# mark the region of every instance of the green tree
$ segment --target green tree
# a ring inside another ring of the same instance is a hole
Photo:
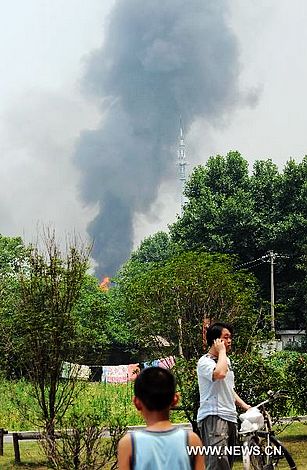
[[[141,346],[140,336],[138,331],[132,330],[126,320],[126,298],[120,286],[126,285],[133,279],[137,279],[142,275],[149,270],[158,262],[164,262],[173,256],[183,251],[179,246],[171,241],[167,233],[160,231],[153,235],[144,239],[136,250],[131,255],[129,260],[122,266],[115,279],[117,286],[109,290],[106,295],[107,303],[107,330],[111,345],[110,354],[118,354],[126,360],[137,360],[139,357]]]
[[[28,262],[29,248],[25,246],[20,237],[13,238],[0,236],[0,327],[1,331],[0,340],[0,363],[2,369],[9,378],[22,375],[16,356],[15,348],[12,343],[16,338],[16,331],[14,327],[15,318],[14,311],[20,295],[20,270],[29,269]],[[78,334],[83,340],[76,344],[70,358],[74,362],[85,364],[101,364],[105,353],[105,348],[108,342],[106,329],[107,325],[106,321],[109,303],[106,294],[99,287],[97,278],[86,273],[84,278],[78,299],[73,309],[73,313],[76,323]]]
[[[307,392],[307,353],[290,353],[288,360],[286,362],[285,370],[285,374],[287,378],[287,389],[288,389],[292,399],[294,408],[298,413],[302,414],[306,414],[307,410],[306,396]]]
[[[165,232],[159,231],[153,235],[145,238],[141,243],[138,249],[131,253],[130,261],[137,261],[141,263],[148,263],[166,260],[182,251],[178,245],[171,241],[169,235]]]
[[[152,263],[149,269],[137,272],[130,276],[118,277],[116,289],[120,290],[125,308],[125,324],[138,339],[140,347],[145,354],[146,360],[169,355],[174,355],[181,358],[176,365],[178,381],[182,392],[183,405],[188,418],[193,424],[197,407],[195,383],[190,384],[191,368],[195,367],[196,361],[203,353],[202,326],[205,317],[211,321],[221,320],[233,323],[236,333],[234,348],[239,351],[250,350],[256,335],[258,314],[256,309],[257,287],[253,277],[245,272],[235,269],[236,259],[227,255],[210,254],[201,252],[186,252],[159,263]]]
[[[47,230],[44,236],[42,249],[32,246],[28,251],[26,262],[20,266],[18,290],[19,294],[16,298],[10,321],[13,326],[12,330],[11,345],[15,352],[15,356],[20,366],[26,373],[33,386],[33,392],[38,405],[38,421],[43,424],[44,429],[49,438],[50,452],[54,449],[54,431],[72,401],[74,386],[74,380],[61,383],[61,373],[63,361],[68,360],[74,353],[74,349],[79,342],[78,327],[73,312],[81,290],[88,264],[89,249],[78,245],[76,241],[69,242],[65,255],[61,253],[53,232]]]
[[[21,237],[7,237],[0,235],[0,275],[2,280],[5,275],[10,274],[16,273],[25,255],[25,247]]]
[[[112,287],[106,290],[101,289],[96,278],[87,274],[84,281],[80,292],[80,296],[74,308],[74,315],[76,319],[78,329],[78,333],[82,340],[75,348],[72,360],[78,363],[96,365],[100,365],[104,363],[111,363],[119,357],[124,361],[129,361],[134,360],[138,350],[137,345],[138,341],[131,333],[130,329],[126,326],[123,320],[125,309],[120,290]]]
[[[247,332],[246,323],[255,325],[257,314],[254,309],[255,303],[254,297],[256,289],[253,277],[243,272],[234,269],[234,259],[226,255],[216,255],[199,252],[187,252],[169,259],[164,263],[157,263],[144,273],[117,281],[125,300],[127,319],[131,330],[135,329],[141,341],[146,345],[154,335],[163,336],[173,347],[173,354],[178,355],[178,344],[182,343],[183,355],[186,359],[199,356],[202,352],[202,323],[204,318],[217,320],[221,318],[234,324],[238,332],[237,346],[242,349],[246,348],[250,338],[250,331]]]
[[[127,322],[125,298],[120,288],[117,286],[110,289],[107,294],[108,303],[107,324],[107,330],[108,336],[111,346],[108,352],[109,354],[108,360],[112,362],[113,358],[120,357],[125,363],[134,362],[139,360],[139,353],[140,349],[139,336],[135,331],[131,330],[130,326]]]
[[[170,227],[171,239],[187,250],[193,250],[201,248],[206,251],[234,254],[239,257],[239,265],[245,264],[257,277],[261,286],[261,292],[264,299],[270,300],[270,266],[261,260],[271,249],[279,255],[275,262],[276,302],[278,307],[277,326],[297,327],[305,325],[307,316],[302,286],[304,275],[298,268],[307,240],[307,156],[299,164],[290,159],[281,173],[271,160],[255,162],[252,175],[248,175],[248,163],[238,152],[230,152],[226,157],[218,156],[210,158],[206,165],[197,167],[192,174],[186,186],[185,194],[188,200],[185,206],[183,215]]]
[[[14,307],[17,298],[19,294],[18,283],[18,272],[21,266],[24,265],[27,254],[27,250],[21,238],[19,237],[5,237],[0,235],[0,333],[0,366],[3,372],[9,377],[18,375],[18,367],[16,367],[16,355],[11,343],[13,324],[11,320]]]
[[[78,363],[95,365],[102,364],[104,360],[106,348],[109,344],[108,322],[109,304],[108,294],[100,289],[97,278],[91,275],[86,274],[83,281],[78,298],[73,309],[73,312],[76,323],[78,334],[82,340],[75,347],[71,359]]]

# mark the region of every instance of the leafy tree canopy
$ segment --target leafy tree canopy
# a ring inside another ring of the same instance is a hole
[[[74,350],[72,360],[84,364],[103,364],[105,353],[105,349],[109,344],[108,325],[107,321],[109,309],[109,303],[107,293],[101,290],[99,286],[98,281],[93,275],[86,274],[83,281],[78,299],[73,309],[74,317],[77,322],[78,335],[82,339]]]
[[[283,172],[279,172],[277,166],[270,160],[255,162],[251,175],[248,171],[248,162],[237,152],[231,152],[225,157],[221,156],[211,157],[206,164],[195,169],[186,185],[185,194],[188,200],[184,208],[184,213],[170,228],[171,239],[187,250],[201,249],[205,251],[235,254],[240,258],[239,264],[244,264],[255,273],[261,285],[263,297],[269,301],[270,277],[269,265],[263,262],[262,257],[272,250],[279,256],[275,258],[276,301],[282,308],[278,317],[277,326],[297,327],[305,325],[307,316],[302,285],[306,274],[298,268],[307,239],[307,156],[300,163],[290,160],[285,166]]]
[[[163,337],[170,344],[169,351],[176,355],[180,354],[180,344],[185,358],[198,357],[202,352],[202,324],[204,318],[228,321],[234,324],[238,332],[237,339],[237,348],[242,349],[246,348],[250,342],[252,329],[257,327],[257,314],[255,310],[256,284],[252,276],[233,268],[236,260],[226,255],[190,252],[186,252],[171,258],[164,262],[151,265],[150,269],[140,272],[135,275],[117,277],[117,289],[121,291],[126,326],[138,337],[140,342],[148,352],[159,349],[159,337]]]
[[[8,371],[15,367],[16,363],[16,359],[12,344],[12,331],[14,328],[13,314],[16,302],[19,296],[19,290],[18,271],[25,263],[28,251],[20,237],[7,237],[0,235],[0,364],[2,369]]]
[[[179,245],[171,241],[169,236],[166,232],[160,231],[155,234],[144,239],[141,243],[138,249],[133,252],[130,257],[131,261],[137,261],[141,263],[148,263],[167,260],[169,258],[177,254],[182,250]]]
[[[25,247],[21,237],[5,237],[0,234],[0,275],[2,279],[5,275],[9,274],[16,273],[17,270],[25,255]]]

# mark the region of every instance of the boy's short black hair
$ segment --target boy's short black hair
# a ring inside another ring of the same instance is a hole
[[[159,367],[148,367],[141,372],[137,377],[134,384],[134,393],[136,397],[140,399],[145,406],[150,411],[160,411],[170,407],[173,400],[176,389],[176,381],[174,375],[167,369]]]
[[[222,331],[224,329],[228,329],[232,336],[233,334],[233,330],[232,326],[226,323],[218,322],[209,326],[206,333],[206,338],[208,346],[212,346],[215,339],[217,339],[221,337]]]

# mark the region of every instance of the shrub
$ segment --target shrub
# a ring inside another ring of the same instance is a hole
[[[244,354],[231,356],[235,377],[236,391],[241,398],[251,405],[255,405],[269,397],[266,393],[270,390],[275,391],[286,388],[285,376],[281,367],[272,358],[264,358],[259,354]],[[287,414],[290,407],[290,401],[286,398],[280,398],[269,405],[271,414],[274,419]]]
[[[287,379],[287,386],[290,393],[293,407],[297,412],[302,414],[306,414],[307,410],[307,354],[301,353],[297,353],[293,352],[289,356],[285,365],[285,372]]]
[[[126,414],[118,410],[117,412],[110,408],[106,409],[105,398],[102,394],[89,401],[89,397],[84,397],[84,401],[75,403],[64,418],[61,424],[61,439],[54,442],[48,442],[48,434],[41,442],[44,451],[50,464],[57,470],[99,470],[106,469],[110,470],[116,468],[117,461],[116,456],[119,439],[123,436],[127,428],[127,419]]]
[[[178,390],[180,393],[180,399],[179,408],[183,409],[185,416],[189,421],[192,424],[193,430],[197,432],[197,423],[196,421],[199,404],[199,393],[197,376],[196,369],[196,365],[197,361],[195,359],[187,360],[181,358],[176,359],[176,364],[173,370],[174,374],[175,374],[178,386]]]

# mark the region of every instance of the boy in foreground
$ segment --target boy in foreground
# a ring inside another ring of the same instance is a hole
[[[176,384],[174,376],[169,370],[158,367],[150,367],[143,370],[135,380],[134,389],[134,405],[144,418],[148,427],[144,429],[126,434],[120,441],[118,447],[118,466],[119,470],[204,470],[204,457],[200,455],[188,456],[187,446],[202,446],[201,440],[195,433],[173,426],[169,419],[170,409],[178,403],[178,395],[176,391]]]

